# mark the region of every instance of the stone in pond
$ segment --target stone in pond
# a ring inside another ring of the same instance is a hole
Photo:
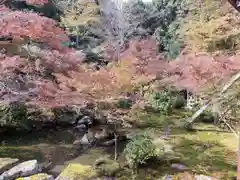
[[[15,180],[54,180],[53,176],[51,175],[50,175],[43,173],[38,173],[40,174],[31,175],[33,176],[25,177],[18,178]]]
[[[185,165],[181,164],[177,164],[177,162],[175,165],[175,163],[171,165],[171,167],[177,170],[181,171],[188,170],[188,169]]]
[[[16,165],[16,164],[19,160],[20,159],[5,158],[0,158],[0,174],[1,174],[5,171],[11,168]]]
[[[94,143],[95,139],[94,134],[95,133],[89,130],[88,132],[84,134],[84,135],[80,141],[80,144],[85,145],[92,145],[90,144]]]
[[[78,119],[77,125],[82,125],[83,124],[87,126],[88,128],[88,126],[93,124],[93,123],[92,119],[88,116],[84,116],[84,117],[79,120]]]
[[[209,176],[203,175],[195,175],[196,180],[217,180],[214,178]]]
[[[6,171],[0,175],[0,180],[12,180],[17,178],[18,177],[29,176],[38,173],[40,169],[39,170],[39,165],[37,161],[38,160],[28,160],[30,161],[26,161],[19,164],[10,169],[11,170]]]
[[[91,143],[89,139],[87,134],[84,134],[84,135],[80,141],[80,144],[85,145],[90,145]]]
[[[82,130],[88,129],[87,128],[87,126],[83,124],[76,126],[75,129]]]
[[[109,133],[108,133],[106,128],[103,128],[105,129],[101,129],[103,130],[99,132],[96,132],[94,136],[97,140],[101,140],[109,137]]]
[[[76,180],[74,179],[80,180],[84,180],[94,178],[96,175],[96,171],[90,166],[79,164],[69,164],[63,171],[55,180]]]

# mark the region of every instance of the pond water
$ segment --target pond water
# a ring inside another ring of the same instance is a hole
[[[19,133],[14,134],[10,133],[5,133],[0,136],[1,145],[0,148],[0,157],[6,157],[17,158],[22,161],[26,160],[37,159],[41,163],[51,163],[51,167],[47,172],[53,175],[56,176],[69,164],[72,163],[80,163],[84,165],[93,165],[96,160],[97,159],[106,155],[114,156],[114,145],[104,147],[102,146],[95,146],[89,147],[81,145],[73,145],[73,143],[76,138],[71,128],[66,129],[60,128],[57,130],[44,130],[40,132],[28,133]],[[126,142],[120,142],[118,147],[118,151],[120,162],[124,162],[122,154]],[[79,133],[77,138],[81,138],[84,134]]]

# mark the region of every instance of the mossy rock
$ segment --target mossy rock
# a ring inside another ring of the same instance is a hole
[[[107,156],[105,157],[104,157],[97,159],[95,163],[94,162],[94,167],[96,170],[98,174],[99,175],[112,176],[119,172],[121,169],[120,164],[116,161],[111,159]]]
[[[18,178],[15,180],[54,180],[53,176],[51,175],[50,175],[43,173],[38,173],[40,174],[31,175],[33,176],[25,177]]]
[[[95,170],[90,166],[79,164],[69,164],[57,178],[57,180],[77,180],[84,180],[94,178],[96,175],[97,174]]]

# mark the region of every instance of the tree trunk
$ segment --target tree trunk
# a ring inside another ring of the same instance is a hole
[[[186,122],[185,126],[187,129],[191,129],[192,128],[192,124],[194,123],[198,116],[199,117],[211,104],[211,100],[209,100],[208,103],[203,106],[197,111],[196,111],[190,119]]]

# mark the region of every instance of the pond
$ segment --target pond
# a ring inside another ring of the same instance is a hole
[[[17,158],[22,161],[26,160],[35,159],[42,163],[51,163],[51,165],[47,172],[55,177],[70,163],[79,163],[83,165],[93,165],[96,160],[97,159],[106,155],[114,156],[114,145],[106,146],[92,146],[90,147],[78,145],[73,145],[76,138],[71,128],[57,128],[54,130],[48,128],[38,132],[26,133],[16,133],[6,132],[0,135],[0,139],[1,143],[0,148],[0,157],[6,157]],[[176,125],[180,122],[172,122],[168,119],[171,130],[168,141],[172,146],[174,151],[180,155],[180,159],[170,162],[171,163],[180,163],[185,165],[190,169],[190,173],[205,174],[224,179],[230,179],[236,177],[236,140],[233,134],[216,129],[213,125],[199,123],[196,124],[197,130],[190,133]],[[171,168],[171,164],[169,164],[164,161],[152,161],[140,167],[138,179],[158,179],[166,175],[173,174],[180,176],[178,171]],[[138,127],[137,130],[146,131],[153,123],[155,136],[158,137],[164,133],[161,127],[162,122],[159,116],[152,115],[147,118],[146,127]],[[127,141],[122,141],[119,145],[118,151],[119,157],[118,159],[122,167],[125,165],[125,160],[122,152]],[[131,176],[131,172],[128,168],[124,168],[125,169],[115,176],[122,180],[127,179]],[[189,176],[184,173],[179,173],[184,176]],[[78,136],[82,136],[83,134],[79,133]],[[130,129],[130,131],[134,131],[136,129]]]
[[[115,150],[114,145],[108,146],[100,146],[92,145],[94,146],[74,145],[76,137],[73,132],[71,128],[63,129],[65,128],[57,128],[57,130],[53,130],[49,129],[38,132],[29,133],[19,132],[14,134],[10,133],[5,133],[0,136],[1,145],[0,148],[0,157],[6,157],[17,158],[21,161],[35,159],[39,162],[44,164],[51,163],[50,169],[48,169],[48,173],[57,176],[68,164],[75,163],[79,163],[83,165],[93,165],[96,160],[97,159],[106,155],[114,156]],[[122,141],[118,144],[118,152],[120,161],[123,158],[122,153],[126,142]],[[79,133],[80,139],[84,134]],[[124,160],[121,161],[124,162]]]

